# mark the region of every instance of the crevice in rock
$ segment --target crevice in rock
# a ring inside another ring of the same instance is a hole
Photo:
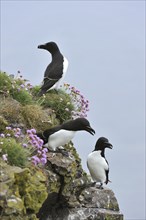
[[[66,199],[62,194],[62,192],[64,188],[65,185],[64,180],[64,176],[60,174],[58,170],[60,168],[54,164],[51,164],[51,161],[49,164],[51,165],[52,171],[60,177],[60,187],[58,193],[54,192],[48,195],[47,199],[45,201],[39,211],[37,215],[37,216],[39,219],[40,220],[45,220],[50,219],[54,220],[58,218],[59,215],[64,216],[68,215],[69,212],[67,206],[68,208],[68,203]]]

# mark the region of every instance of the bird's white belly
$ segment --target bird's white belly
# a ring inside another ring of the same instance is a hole
[[[100,152],[95,151],[93,152],[92,153],[88,155],[87,162],[88,168],[90,172],[91,176],[94,181],[104,183],[106,180],[106,175],[105,171],[108,170],[108,165],[104,157],[101,157]]]
[[[48,142],[48,147],[55,151],[57,147],[58,147],[62,146],[66,144],[71,140],[72,140],[74,136],[76,131],[72,131],[62,130],[64,129],[61,130],[56,132],[52,135],[49,137]]]
[[[68,64],[69,64],[67,59],[68,58],[64,57],[63,68],[63,77],[64,77],[66,73],[68,68]]]

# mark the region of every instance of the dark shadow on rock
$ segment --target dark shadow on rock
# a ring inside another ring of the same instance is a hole
[[[52,192],[54,193],[49,194],[48,197],[43,204],[37,215],[37,216],[39,219],[40,220],[47,220],[47,219],[51,220],[60,219],[60,215],[62,220],[65,219],[65,216],[68,216],[69,213],[68,206],[67,202],[64,196],[59,196],[58,193]]]

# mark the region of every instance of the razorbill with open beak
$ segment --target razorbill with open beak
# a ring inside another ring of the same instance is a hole
[[[96,183],[100,183],[100,187],[101,189],[104,187],[102,187],[105,182],[106,185],[109,181],[109,166],[108,162],[105,157],[105,148],[109,148],[112,149],[113,147],[111,143],[109,143],[108,139],[104,137],[101,137],[97,140],[94,151],[89,154],[87,158],[87,165],[90,172],[92,178]]]
[[[68,61],[61,53],[56,43],[54,42],[49,42],[45,44],[43,44],[38,46],[39,49],[44,49],[50,52],[52,56],[52,60],[50,64],[47,67],[44,74],[43,85],[42,83],[41,89],[38,95],[41,96],[47,92],[49,90],[55,89],[57,90],[59,86],[60,82],[65,76],[66,72],[68,68]]]
[[[63,146],[73,139],[77,131],[86,131],[93,135],[95,134],[95,133],[94,129],[90,126],[90,124],[88,120],[84,118],[78,118],[76,119],[67,121],[61,125],[48,129],[41,133],[37,133],[37,136],[41,138],[44,142],[44,146],[54,151],[55,151],[57,147],[59,147]]]

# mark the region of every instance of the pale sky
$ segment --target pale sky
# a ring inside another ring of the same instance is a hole
[[[88,115],[88,119],[97,133],[94,137],[87,133],[81,132],[76,135],[73,141],[82,160],[83,168],[88,172],[86,164],[86,160],[87,156],[93,149],[97,139],[101,136],[107,137],[114,147],[112,150],[106,149],[106,157],[109,162],[110,168],[110,179],[112,182],[107,185],[113,190],[118,200],[121,211],[124,215],[126,220],[145,220],[145,130],[145,95],[144,97],[145,88],[145,1],[56,1],[15,1],[1,0],[1,70],[15,75],[19,69],[24,77],[34,85],[40,84],[43,78],[44,71],[46,67],[51,60],[50,54],[45,51],[36,49],[38,45],[51,41],[55,41],[58,45],[61,51],[67,58],[69,62],[69,67],[64,82],[69,83],[79,89],[84,96],[89,100],[90,108]]]

